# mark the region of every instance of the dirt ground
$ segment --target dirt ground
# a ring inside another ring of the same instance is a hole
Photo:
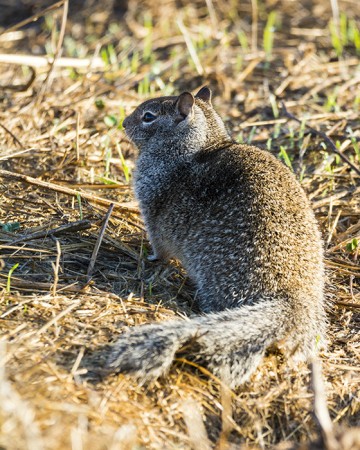
[[[243,0],[219,0],[101,1],[46,2],[1,0],[0,35],[0,450],[74,449],[191,449],[300,448],[359,449],[360,393],[360,5],[359,0]],[[233,392],[223,386],[203,368],[178,359],[167,377],[145,387],[122,375],[104,377],[100,374],[110,346],[128,326],[197,314],[192,307],[194,291],[180,264],[149,263],[146,259],[149,246],[130,184],[136,153],[123,132],[122,121],[141,101],[152,96],[177,94],[183,90],[195,90],[206,83],[213,89],[215,106],[237,141],[255,144],[272,152],[293,169],[309,196],[324,236],[327,276],[328,349],[320,355],[323,376],[313,385],[310,368],[279,354],[269,354],[248,383]],[[332,418],[327,430],[321,417],[314,415],[314,395],[321,402],[323,380],[328,405],[322,402],[321,411]]]

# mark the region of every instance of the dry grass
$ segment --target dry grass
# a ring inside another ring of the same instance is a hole
[[[156,8],[152,3],[130,0],[125,17],[104,3],[87,2],[81,8],[74,0],[66,19],[62,2],[33,25],[2,34],[0,62],[1,79],[0,142],[0,250],[3,261],[0,274],[0,449],[137,449],[238,448],[242,446],[294,448],[289,442],[306,444],[317,438],[319,429],[314,418],[309,368],[294,365],[279,355],[269,355],[247,385],[231,393],[205,371],[178,360],[166,379],[142,388],[124,376],[101,378],[101,368],[109,346],[125,327],[191,313],[193,293],[181,266],[146,262],[148,243],[126,178],[134,163],[134,151],[121,130],[122,117],[147,96],[194,89],[206,82],[215,90],[215,105],[237,139],[268,147],[292,165],[312,201],[323,233],[327,253],[328,285],[329,349],[321,356],[331,421],[342,428],[360,425],[360,268],[358,263],[360,223],[360,175],[322,143],[325,139],[303,127],[305,123],[330,136],[353,165],[360,167],[360,58],[355,39],[351,39],[351,20],[360,20],[360,7],[357,0],[339,0],[339,10],[348,16],[347,43],[344,34],[344,20],[331,9],[329,0],[295,3],[289,0],[255,2],[214,0],[187,2],[161,1]],[[328,27],[333,15],[343,38],[341,52]],[[303,121],[302,125],[282,115],[276,105],[283,99],[288,111]],[[269,11],[276,11],[274,45],[270,28],[264,33]],[[57,56],[50,66],[34,56],[45,53]],[[344,434],[339,448],[357,448],[356,442],[345,444]],[[109,219],[104,234],[99,237],[105,215]],[[110,202],[116,205],[108,215]],[[79,221],[75,226],[62,226]]]

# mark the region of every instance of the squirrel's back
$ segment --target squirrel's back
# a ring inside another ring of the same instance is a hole
[[[321,238],[314,215],[304,192],[289,169],[270,154],[255,147],[233,143],[221,120],[212,107],[209,89],[204,88],[194,97],[187,92],[179,96],[156,99],[139,106],[125,121],[126,132],[140,150],[135,179],[135,189],[156,258],[179,258],[198,289],[198,303],[201,310],[210,314],[188,322],[173,322],[142,328],[120,339],[109,365],[120,371],[133,371],[143,378],[161,375],[167,370],[175,353],[190,342],[196,347],[195,357],[205,362],[233,385],[243,382],[257,365],[267,346],[280,341],[300,354],[307,356],[311,354],[324,327],[323,296],[323,255]],[[140,365],[138,352],[143,353],[141,339],[145,339],[148,332],[158,355],[154,368],[147,359]],[[222,341],[226,329],[231,331],[231,336]]]

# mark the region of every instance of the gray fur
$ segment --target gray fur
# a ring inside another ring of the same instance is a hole
[[[324,274],[322,241],[315,218],[305,194],[292,173],[272,155],[253,146],[236,144],[230,138],[223,123],[211,105],[211,93],[203,90],[192,101],[188,93],[175,97],[164,97],[150,100],[140,105],[124,122],[127,134],[139,149],[135,180],[135,191],[154,252],[154,258],[178,258],[198,289],[199,307],[206,314],[190,320],[180,320],[139,327],[121,336],[115,345],[108,361],[108,369],[132,374],[141,380],[155,379],[168,371],[176,353],[184,352],[186,357],[195,359],[206,365],[232,387],[242,384],[258,366],[267,348],[276,343],[305,359],[313,354],[318,340],[324,334],[323,285]],[[150,118],[156,117],[151,123],[143,123]]]

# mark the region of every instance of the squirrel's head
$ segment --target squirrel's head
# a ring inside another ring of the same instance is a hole
[[[149,100],[141,104],[124,120],[123,125],[129,138],[133,141],[140,151],[150,148],[176,147],[180,152],[195,152],[230,140],[224,124],[213,108],[211,102],[211,92],[209,88],[204,87],[194,96],[187,91],[178,96],[162,97]]]

